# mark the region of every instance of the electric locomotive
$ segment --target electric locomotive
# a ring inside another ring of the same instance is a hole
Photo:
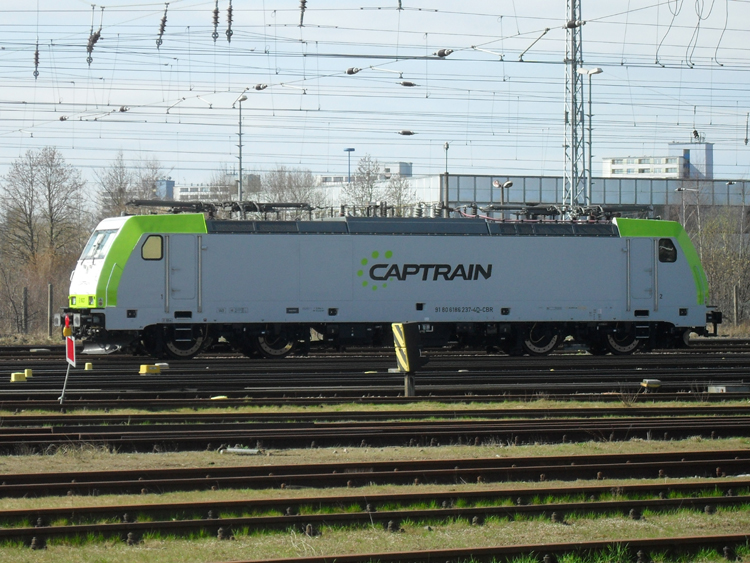
[[[510,354],[547,355],[570,336],[594,353],[630,354],[640,347],[681,346],[691,333],[708,334],[707,324],[720,324],[722,314],[709,305],[707,281],[696,250],[680,224],[668,221],[618,218],[608,221],[504,221],[491,219],[350,217],[310,221],[230,221],[206,219],[202,214],[124,216],[106,219],[97,226],[72,273],[69,302],[62,315],[72,317],[74,336],[85,341],[89,350],[142,352],[156,357],[191,358],[221,338],[245,354],[279,358],[319,343],[341,346],[352,344],[388,344],[391,322],[417,322],[424,346],[460,345],[502,350]]]

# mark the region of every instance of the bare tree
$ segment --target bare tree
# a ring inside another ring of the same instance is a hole
[[[41,218],[45,229],[47,249],[54,254],[76,246],[69,243],[74,239],[79,226],[77,220],[83,201],[82,193],[85,183],[79,171],[66,163],[62,155],[53,147],[46,147],[37,153],[39,173],[41,200]]]
[[[78,221],[83,200],[82,194],[85,183],[78,170],[67,164],[61,154],[53,147],[46,147],[38,151],[30,150],[22,157],[12,163],[10,170],[4,179],[2,188],[5,199],[4,213],[8,239],[16,256],[28,261],[33,261],[41,250],[57,253],[64,251],[79,228]]]
[[[4,228],[5,235],[3,238],[6,243],[9,254],[24,261],[32,260],[39,250],[41,229],[39,214],[40,200],[38,192],[38,182],[37,177],[39,172],[35,162],[35,154],[29,150],[24,156],[12,163],[9,172],[3,179],[2,190],[4,199],[3,204]]]
[[[4,235],[0,240],[0,316],[1,322],[20,328],[19,287],[28,288],[30,329],[42,329],[45,325],[46,311],[47,283],[54,283],[59,304],[65,299],[63,293],[68,289],[65,284],[91,228],[91,214],[84,209],[83,187],[84,183],[78,170],[66,164],[64,158],[55,148],[49,147],[36,151],[31,150],[12,163],[8,173],[3,179],[1,189],[3,198],[0,210]]]
[[[315,179],[310,170],[304,169],[290,168],[281,166],[263,175],[261,181],[262,195],[269,202],[306,203],[314,207],[323,207],[326,203],[326,196],[322,189],[316,185]]]
[[[381,167],[377,160],[373,160],[369,155],[360,159],[358,165],[355,176],[349,184],[344,185],[341,196],[342,203],[359,208],[364,208],[370,205],[371,203],[380,201],[383,197],[383,190],[378,187],[378,183],[381,173]]]
[[[746,224],[740,211],[729,208],[722,208],[714,210],[703,219],[701,235],[703,251],[702,261],[709,285],[711,304],[715,305],[737,324],[743,320],[746,305],[750,299],[750,242],[745,232]],[[693,238],[697,235],[694,231]]]
[[[206,183],[210,188],[213,196],[217,202],[228,201],[236,197],[238,190],[238,182],[225,170],[217,169],[211,173],[210,177]]]
[[[163,178],[165,175],[160,162],[156,157],[142,159],[138,164],[133,174],[133,195],[135,199],[157,199],[157,181]]]
[[[119,215],[126,210],[126,204],[134,198],[134,191],[133,186],[134,178],[125,161],[123,153],[120,150],[115,160],[105,169],[101,173],[96,173],[97,181],[99,185],[98,196],[99,217],[104,218]]]
[[[417,199],[416,191],[410,187],[409,179],[397,174],[391,176],[388,184],[385,188],[384,199],[394,208],[396,216],[404,216],[406,208],[416,203]]]

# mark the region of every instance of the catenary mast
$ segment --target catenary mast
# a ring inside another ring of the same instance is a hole
[[[584,146],[584,115],[583,92],[583,76],[576,71],[583,65],[582,52],[582,25],[580,0],[566,0],[566,47],[565,66],[566,70],[565,91],[565,163],[562,205],[569,211],[576,206],[589,202],[585,202],[586,192]]]

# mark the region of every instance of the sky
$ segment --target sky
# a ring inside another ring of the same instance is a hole
[[[414,175],[439,174],[447,168],[453,174],[563,175],[566,0],[348,0],[173,0],[168,3],[120,0],[99,4],[78,0],[1,1],[0,10],[0,176],[25,152],[54,145],[91,183],[121,152],[130,167],[156,157],[167,175],[182,184],[207,182],[215,171],[238,168],[238,134],[241,122],[244,171],[261,173],[281,166],[308,169],[317,175],[346,175],[348,148],[353,148],[352,169],[365,154],[382,163],[412,162]],[[714,145],[715,178],[746,179],[750,176],[750,147],[747,143],[750,100],[750,3],[746,0],[582,0],[583,67],[604,70],[591,78],[594,174],[600,173],[602,157],[666,155],[669,141],[689,142],[695,129]],[[445,58],[434,55],[440,49],[454,50]],[[588,114],[588,80],[584,89]]]

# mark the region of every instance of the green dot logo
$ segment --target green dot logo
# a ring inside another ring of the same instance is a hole
[[[383,259],[387,260],[393,258],[393,251],[387,250],[383,252],[375,250],[370,253],[369,257],[365,257],[360,260],[361,266],[367,266],[371,260]],[[370,287],[374,292],[380,287],[384,289],[387,287],[387,283],[378,284],[376,283],[372,283],[366,279],[362,279],[362,288]],[[356,272],[357,277],[361,278],[366,277],[367,269],[358,269]],[[397,278],[391,277],[387,280],[390,281]]]

